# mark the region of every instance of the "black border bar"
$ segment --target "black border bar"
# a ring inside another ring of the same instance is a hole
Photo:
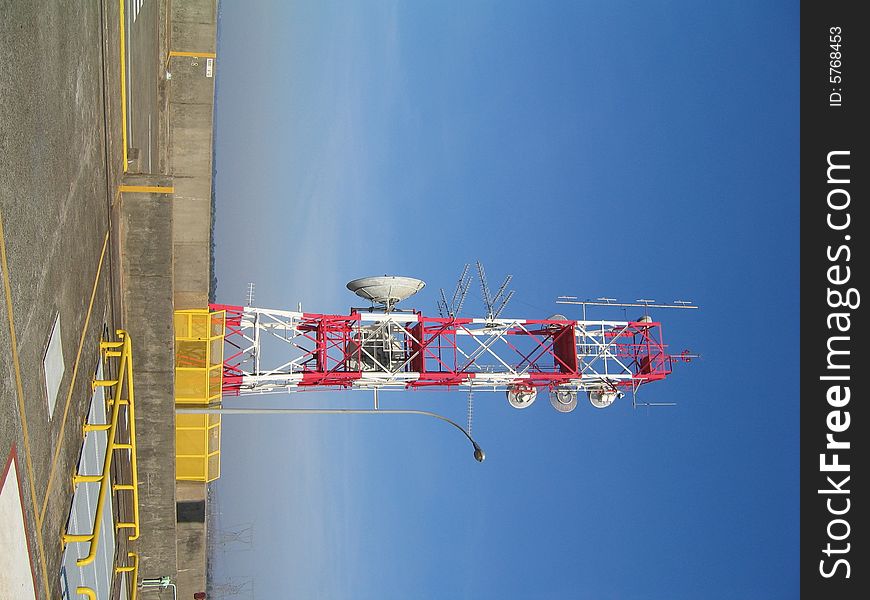
[[[868,412],[865,407],[870,398],[865,372],[870,372],[870,359],[865,334],[870,293],[863,294],[868,264],[865,248],[870,240],[868,181],[869,176],[867,122],[870,118],[870,105],[866,91],[870,23],[858,17],[860,3],[828,2],[804,2],[801,6],[801,259],[801,432],[801,589],[803,598],[870,598],[868,547],[870,536],[866,530],[867,496],[858,491],[869,487],[865,463]]]

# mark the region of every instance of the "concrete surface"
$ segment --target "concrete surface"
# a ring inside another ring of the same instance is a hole
[[[127,62],[127,84],[128,146],[138,152],[138,158],[131,162],[129,171],[139,173],[161,173],[159,161],[159,147],[161,139],[159,128],[159,112],[158,87],[156,83],[161,75],[161,63],[158,51],[158,36],[159,2],[153,1],[125,0],[125,43],[128,47],[130,58]]]
[[[176,546],[174,459],[173,333],[172,308],[206,306],[209,277],[213,79],[205,76],[205,61],[182,57],[167,59],[169,50],[215,51],[216,5],[215,0],[146,0],[134,18],[128,14],[130,146],[140,150],[131,170],[174,174],[179,195],[119,193],[120,184],[173,184],[172,177],[124,177],[122,165],[120,31],[117,1],[75,3],[0,1],[0,197],[0,243],[4,256],[0,305],[0,456],[18,455],[17,472],[38,598],[58,598],[62,550],[59,539],[73,498],[70,477],[78,459],[99,340],[103,332],[126,327],[134,340],[142,538],[131,547],[140,553],[140,577],[175,576],[179,567],[195,580],[205,548],[205,530],[185,532]],[[56,314],[61,314],[64,368],[54,416],[49,419],[42,360]],[[195,552],[197,559],[178,561],[177,548]],[[118,543],[119,561],[126,564],[126,544]],[[189,584],[199,592],[204,586],[205,564],[199,582]],[[171,84],[164,76],[167,63],[175,74]],[[170,592],[149,592],[152,598],[170,597]],[[128,12],[133,0],[123,0]]]
[[[68,513],[71,490],[70,478],[81,448],[81,428],[90,398],[89,380],[96,366],[98,341],[105,325],[120,325],[113,308],[110,258],[102,257],[119,164],[107,152],[107,141],[118,128],[117,113],[109,108],[104,90],[111,82],[106,75],[120,72],[118,59],[106,54],[112,19],[117,23],[117,8],[97,3],[23,2],[0,0],[0,195],[1,242],[6,258],[0,304],[0,456],[6,457],[13,445],[18,452],[27,535],[35,558],[37,597],[58,598],[61,552],[60,537]],[[49,420],[42,360],[54,318],[61,313],[64,369],[54,416]]]
[[[175,229],[174,233],[175,309],[202,308],[207,305],[210,279],[210,242],[213,129],[214,85],[218,60],[212,59],[212,77],[207,76],[206,67],[208,58],[199,56],[175,56],[170,59],[169,68],[172,74],[169,86],[169,171],[176,183],[175,211],[174,215]],[[195,0],[188,2],[172,2],[170,6],[170,51],[214,53],[216,46],[216,3],[211,0]]]
[[[136,545],[140,560],[140,577],[176,576],[176,546],[166,541],[175,539],[174,402],[174,336],[172,328],[172,250],[169,241],[172,235],[172,212],[171,197],[163,194],[125,193],[121,207],[121,231],[124,320],[132,339],[136,393],[136,422],[140,486],[139,491],[141,536]],[[166,179],[152,179],[144,183],[152,185],[166,184]]]
[[[206,592],[205,577],[207,566],[207,539],[204,522],[186,523],[178,522],[177,527],[177,551],[179,559],[177,580],[178,588],[189,597],[198,592]],[[207,485],[204,483],[181,481],[177,483],[177,501],[196,502],[200,501],[205,502],[207,494]]]
[[[213,140],[214,86],[218,68],[217,59],[200,56],[175,56],[170,59],[169,68],[172,74],[168,89],[169,170],[175,185],[175,196],[173,204],[173,237],[174,303],[176,309],[207,307],[210,279],[210,255]],[[185,2],[171,1],[169,19],[170,23],[169,50],[180,52],[214,53],[216,49],[217,3],[212,0],[192,0]],[[178,566],[177,579],[179,597],[190,597],[206,590],[207,557],[207,531],[204,523],[180,523],[176,525]],[[192,482],[177,482],[177,496],[179,500],[206,499],[206,484]],[[210,61],[212,69],[210,78],[206,69]]]
[[[216,52],[216,42],[217,2],[213,0],[191,0],[184,2],[176,0],[170,3],[170,13],[171,33],[170,38],[171,50],[195,52]]]

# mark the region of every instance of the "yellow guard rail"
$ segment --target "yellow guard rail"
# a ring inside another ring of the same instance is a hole
[[[177,310],[174,315],[175,341],[175,406],[209,406],[220,402],[222,395],[223,354],[226,323],[225,310],[212,311],[206,308]],[[207,482],[217,479],[220,475],[220,441],[221,421],[219,415],[180,415],[176,415],[176,480]]]
[[[131,580],[129,600],[137,600],[138,587],[137,583],[139,560],[138,554],[129,551],[127,556],[133,560],[132,564],[127,566],[119,566],[115,568],[115,573],[130,572],[132,573]]]
[[[133,368],[131,339],[125,330],[116,330],[120,341],[102,341],[99,346],[106,359],[118,358],[117,379],[94,380],[93,387],[107,387],[112,389],[106,403],[111,410],[111,418],[107,424],[96,424],[84,423],[83,434],[93,431],[107,431],[107,444],[102,473],[98,475],[83,475],[76,472],[73,477],[74,487],[80,483],[89,482],[99,482],[100,484],[93,529],[90,533],[71,534],[67,532],[61,537],[64,545],[72,542],[90,542],[89,554],[75,562],[79,566],[85,566],[93,562],[97,552],[102,520],[100,516],[104,507],[107,493],[111,483],[111,468],[115,450],[123,449],[130,451],[131,474],[131,483],[112,485],[114,491],[125,490],[132,492],[133,508],[133,518],[131,522],[120,522],[115,526],[119,529],[132,529],[133,533],[127,537],[130,541],[139,538],[138,477],[136,457]],[[126,406],[129,428],[129,439],[126,443],[116,441],[121,406]]]

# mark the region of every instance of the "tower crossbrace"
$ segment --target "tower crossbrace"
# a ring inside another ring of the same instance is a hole
[[[347,316],[214,304],[212,311],[225,311],[225,343],[223,369],[223,391],[225,395],[328,389],[400,389],[451,388],[503,391],[517,385],[554,390],[593,391],[636,390],[639,386],[668,377],[674,360],[663,341],[661,323],[646,317],[636,321],[592,320],[428,317],[417,311],[375,312],[352,310]]]

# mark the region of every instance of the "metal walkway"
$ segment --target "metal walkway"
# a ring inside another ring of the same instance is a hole
[[[110,598],[115,548],[112,495],[108,494],[101,513],[102,524],[97,542],[98,546],[96,559],[90,564],[83,567],[76,566],[76,561],[86,556],[89,550],[89,544],[85,542],[70,542],[64,551],[60,576],[63,600],[81,598],[76,592],[78,587],[83,586],[94,590],[98,599]],[[73,498],[68,531],[75,533],[93,530],[100,482],[85,482],[77,485]],[[107,445],[107,433],[103,431],[91,431],[86,434],[78,470],[82,474],[101,474]],[[97,424],[107,424],[104,387],[97,387],[92,397],[88,423]],[[96,373],[96,379],[103,379],[103,369],[101,360]]]

